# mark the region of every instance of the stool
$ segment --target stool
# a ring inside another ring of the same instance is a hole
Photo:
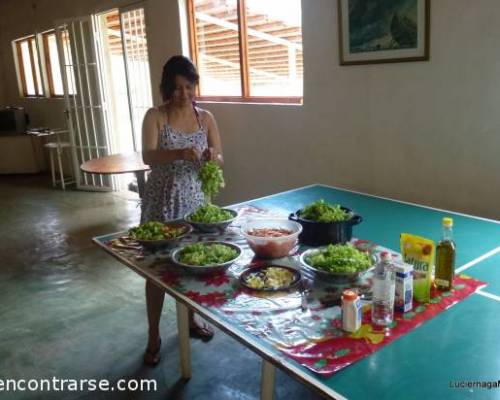
[[[44,147],[48,149],[50,157],[52,180],[53,185],[55,188],[57,183],[55,175],[54,155],[54,151],[56,152],[57,160],[59,171],[60,177],[60,181],[62,189],[65,190],[65,183],[61,158],[63,150],[66,148],[70,149],[71,145],[69,142],[62,142],[59,141],[55,142],[50,142],[45,144]]]

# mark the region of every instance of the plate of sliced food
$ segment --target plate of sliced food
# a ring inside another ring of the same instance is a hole
[[[241,274],[239,279],[242,285],[248,289],[260,291],[277,291],[288,290],[295,287],[299,282],[301,278],[301,275],[299,271],[293,268],[287,266],[273,265],[267,265],[252,267],[246,270]]]

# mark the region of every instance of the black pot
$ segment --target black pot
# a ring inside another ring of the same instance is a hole
[[[345,243],[352,239],[352,227],[362,222],[363,218],[359,215],[353,214],[350,220],[338,222],[317,222],[301,218],[300,215],[301,210],[299,210],[295,213],[290,214],[289,219],[297,222],[301,224],[303,228],[302,232],[299,236],[299,242],[309,246],[320,246],[330,244]],[[341,207],[342,210],[352,214],[352,210],[345,207]]]

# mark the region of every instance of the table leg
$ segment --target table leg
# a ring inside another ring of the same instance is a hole
[[[275,372],[275,366],[264,359],[262,359],[261,380],[261,400],[273,400],[274,396]]]
[[[136,171],[135,173],[137,182],[139,197],[142,198],[144,193],[145,185],[145,171]]]
[[[177,315],[178,335],[179,341],[180,363],[181,372],[182,378],[187,379],[191,379],[191,365],[190,350],[189,327],[189,313],[188,308],[184,305],[177,301],[176,303]]]

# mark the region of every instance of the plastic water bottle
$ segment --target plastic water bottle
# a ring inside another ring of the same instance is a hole
[[[372,322],[377,325],[386,326],[390,325],[393,321],[394,309],[395,283],[395,272],[392,263],[392,258],[390,252],[381,252],[381,261],[376,265],[373,276],[372,318]]]

